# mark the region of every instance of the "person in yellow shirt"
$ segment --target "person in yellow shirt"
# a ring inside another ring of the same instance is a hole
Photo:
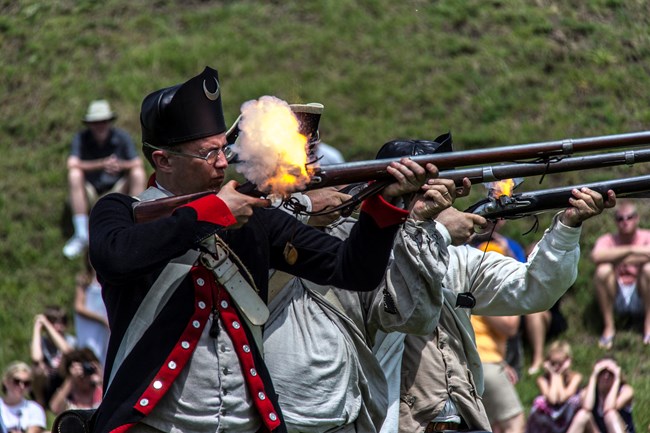
[[[476,344],[483,368],[485,389],[482,398],[492,429],[494,433],[523,433],[525,428],[525,417],[523,407],[514,385],[518,380],[517,373],[505,360],[508,339],[517,334],[520,322],[520,316],[474,316],[470,317],[475,334]],[[484,250],[496,251],[503,254],[504,252],[498,244],[488,243]]]
[[[514,385],[518,379],[516,371],[505,362],[506,345],[508,338],[516,334],[519,327],[520,316],[472,316],[471,321],[475,331],[477,350],[481,359],[484,375],[484,392],[482,398],[492,429],[494,433],[523,433],[525,426],[525,417],[523,407]]]

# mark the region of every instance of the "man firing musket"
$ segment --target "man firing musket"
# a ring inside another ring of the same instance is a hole
[[[392,162],[387,170],[395,179],[378,195],[364,201],[358,222],[345,242],[302,224],[278,209],[268,209],[269,200],[238,193],[234,180],[222,185],[229,157],[221,98],[222,87],[216,70],[209,68],[184,83],[152,92],[143,101],[140,115],[144,153],[156,172],[140,200],[212,191],[158,219],[140,224],[135,223],[132,208],[139,199],[115,193],[98,201],[90,216],[90,256],[102,286],[112,333],[106,361],[105,396],[93,419],[93,432],[173,432],[224,431],[246,433],[287,431],[261,354],[261,328],[268,317],[267,286],[269,267],[318,282],[352,290],[373,290],[382,278],[396,232],[409,213],[388,204],[390,198],[418,191],[427,177],[437,173],[432,163],[424,167],[408,159]],[[304,138],[296,137],[304,157]]]

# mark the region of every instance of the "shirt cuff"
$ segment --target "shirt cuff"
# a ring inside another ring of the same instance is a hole
[[[435,221],[435,226],[437,230],[441,235],[446,245],[446,246],[450,246],[452,242],[451,236],[448,230],[445,225],[437,221]]]
[[[568,251],[574,249],[578,245],[582,229],[582,226],[576,227],[571,227],[562,223],[560,219],[561,211],[554,216],[553,223],[550,230],[552,231],[554,235],[551,239],[551,245],[556,249]]]
[[[382,198],[380,194],[377,194],[363,201],[361,211],[365,212],[370,215],[378,226],[383,229],[391,226],[400,224],[406,220],[410,212],[392,205]]]
[[[196,212],[198,221],[209,222],[224,227],[232,225],[236,223],[236,219],[224,201],[222,200],[214,194],[208,194],[208,195],[200,198],[178,208],[188,207],[191,208]]]
[[[284,212],[296,217],[300,222],[304,224],[308,224],[310,217],[308,214],[302,213],[295,214],[289,209],[283,206],[283,199],[272,195],[272,200],[271,207],[276,208]],[[311,200],[308,195],[298,192],[296,193],[292,193],[291,196],[293,199],[297,200],[300,205],[304,206],[306,212],[308,213],[312,211],[312,204]]]

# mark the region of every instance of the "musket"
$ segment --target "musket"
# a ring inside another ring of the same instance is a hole
[[[579,152],[584,152],[646,144],[650,143],[650,131],[574,139],[567,139],[554,141],[515,145],[476,150],[458,151],[409,157],[422,166],[431,163],[443,170],[476,165],[529,159],[535,159],[540,167],[555,164],[551,159]],[[351,162],[316,167],[310,182],[300,191],[371,181],[387,181],[393,179],[386,169],[391,162],[400,160],[398,158],[383,159]],[[170,215],[176,207],[183,205],[213,192],[205,191],[191,194],[141,202],[134,205],[134,217],[136,222],[144,222]],[[253,184],[245,183],[238,188],[239,192],[252,195],[263,195]]]
[[[441,171],[439,177],[454,180],[457,186],[461,186],[463,178],[468,178],[472,184],[482,183],[514,178],[551,174],[597,168],[603,168],[624,165],[631,166],[638,163],[650,162],[650,149],[642,149],[583,156],[573,156],[555,161],[543,162],[521,163],[506,164]]]
[[[650,131],[585,138],[571,139],[497,147],[485,149],[449,152],[415,156],[410,158],[422,166],[432,162],[439,170],[450,170],[459,167],[465,167],[492,163],[534,159],[538,162],[546,162],[558,157],[572,155],[578,152],[585,152],[639,145],[650,144]],[[382,180],[392,178],[386,169],[394,159],[377,159],[379,160],[360,161],[322,166],[318,168],[307,188],[311,189],[374,180]]]
[[[600,193],[605,199],[608,190],[613,190],[618,198],[645,198],[650,197],[650,175],[590,183],[580,185],[513,194],[512,196],[503,195],[499,197],[493,197],[482,200],[469,207],[465,212],[475,213],[489,219],[515,219],[535,215],[554,210],[564,209],[569,206],[569,199],[572,195],[572,190],[586,187]]]

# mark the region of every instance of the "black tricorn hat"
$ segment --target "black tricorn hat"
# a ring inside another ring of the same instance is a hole
[[[217,71],[207,66],[202,73],[181,84],[161,89],[154,92],[145,97],[142,104],[140,118],[142,133],[142,141],[156,146],[167,146],[224,133],[226,128],[222,105],[221,88]]]
[[[393,140],[384,144],[377,153],[376,159],[401,158],[401,157],[422,155],[452,151],[452,141],[451,132],[438,136],[434,141],[426,140]]]

